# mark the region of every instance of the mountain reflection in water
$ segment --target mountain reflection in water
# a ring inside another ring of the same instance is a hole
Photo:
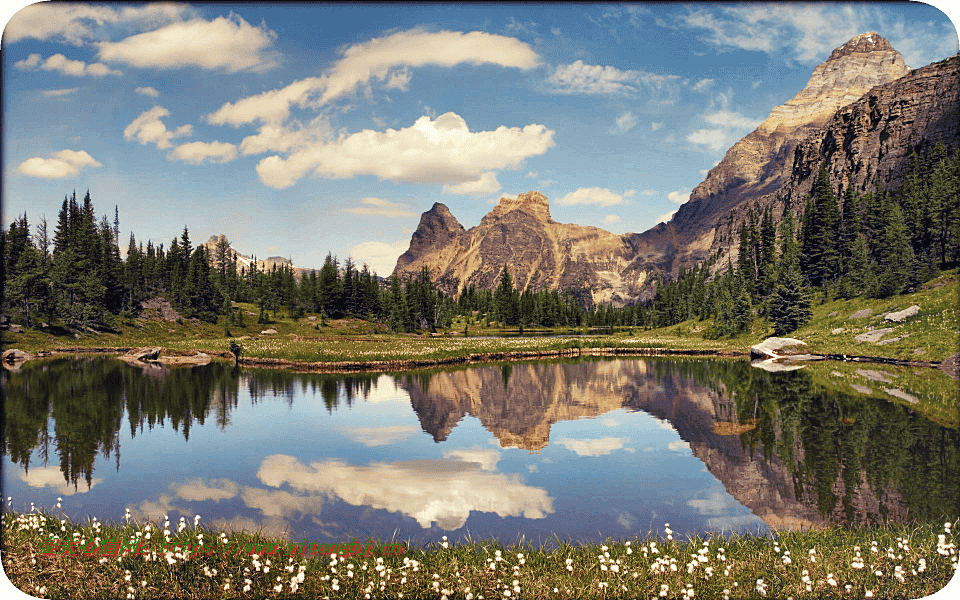
[[[509,541],[521,534],[600,539],[645,533],[668,521],[679,531],[779,529],[886,519],[932,521],[956,518],[960,499],[960,440],[956,426],[937,424],[912,407],[824,388],[809,372],[766,373],[739,361],[708,359],[586,359],[504,364],[393,374],[328,375],[241,369],[221,364],[175,369],[142,369],[103,357],[34,361],[1,376],[6,399],[4,493],[43,505],[59,494],[74,494],[73,504],[84,513],[115,519],[129,505],[140,518],[160,518],[168,512],[213,514],[214,524],[292,535],[427,536],[436,531],[479,530]],[[133,459],[121,468],[121,450]]]

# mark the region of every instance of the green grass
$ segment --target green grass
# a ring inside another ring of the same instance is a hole
[[[935,593],[946,585],[958,570],[955,524],[917,525],[887,524],[848,528],[834,527],[798,532],[782,532],[769,537],[745,535],[713,535],[674,541],[665,525],[663,535],[586,544],[551,539],[541,545],[520,540],[513,544],[465,539],[453,544],[444,538],[419,546],[400,542],[406,551],[396,556],[291,556],[292,543],[254,533],[221,532],[186,522],[181,532],[177,524],[76,522],[42,511],[3,513],[4,572],[24,592],[51,598],[251,598],[274,597],[335,598],[599,598],[623,597],[714,598],[918,598]],[[93,540],[143,540],[144,555],[109,557],[44,554],[40,547],[53,536],[80,542],[79,549]],[[205,547],[221,549],[270,542],[276,551],[255,556],[243,551],[194,554],[163,550],[164,541],[176,545],[199,544],[201,538]]]

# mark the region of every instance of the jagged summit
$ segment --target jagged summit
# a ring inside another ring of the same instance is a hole
[[[521,210],[543,221],[552,221],[549,209],[549,203],[547,197],[539,191],[527,191],[529,192],[519,194],[516,198],[511,198],[507,196],[501,197],[497,207],[489,214],[492,216],[500,216],[508,212],[515,210]]]
[[[828,59],[828,62],[855,53],[867,53],[877,51],[891,51],[893,49],[888,40],[879,35],[877,32],[868,32],[856,36],[844,44],[833,51]]]

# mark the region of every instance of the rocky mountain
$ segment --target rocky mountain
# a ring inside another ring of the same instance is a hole
[[[585,288],[594,302],[628,303],[653,293],[648,283],[657,275],[675,275],[681,267],[690,267],[722,249],[736,255],[735,227],[750,205],[772,205],[777,219],[787,207],[798,212],[821,164],[827,164],[834,186],[846,185],[848,177],[860,191],[871,190],[878,181],[887,189],[896,188],[907,156],[943,140],[949,151],[960,145],[960,58],[956,57],[912,71],[888,41],[874,32],[859,35],[833,51],[829,58],[815,69],[807,85],[793,99],[773,109],[759,127],[734,145],[679,209],[673,219],[645,232],[619,236],[596,228],[559,224],[551,220],[546,198],[536,191],[503,200],[478,226],[466,231],[441,203],[423,215],[408,251],[398,260],[396,271],[401,276],[414,274],[426,265],[452,294],[467,284],[493,288],[502,269],[508,269],[519,288],[544,289]]]
[[[241,268],[249,269],[251,264],[255,261],[253,257],[240,254],[231,244],[224,234],[218,235],[211,235],[204,244],[210,256],[214,258],[218,244],[222,242],[226,243],[228,247],[228,255],[230,259],[236,261],[238,270]],[[261,259],[256,259],[257,270],[269,270],[275,265],[278,267],[284,265],[293,268],[295,275],[300,276],[304,272],[308,272],[312,269],[304,269],[293,264],[290,259],[277,256]]]
[[[478,226],[465,230],[445,205],[437,203],[423,215],[407,252],[399,257],[395,271],[400,276],[414,276],[424,267],[429,267],[432,276],[447,293],[456,293],[466,285],[488,290],[496,286],[503,269],[507,269],[519,289],[588,289],[594,302],[607,301],[621,302],[637,296],[645,281],[643,272],[625,280],[621,274],[638,253],[629,236],[621,236],[593,227],[557,223],[551,218],[547,197],[536,190],[511,198],[503,197],[497,206],[483,218]]]

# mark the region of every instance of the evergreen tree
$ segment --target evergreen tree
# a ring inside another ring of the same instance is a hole
[[[839,274],[840,255],[837,242],[840,222],[837,200],[832,190],[828,172],[825,165],[820,168],[817,178],[811,191],[811,197],[806,203],[803,219],[802,256],[802,267],[811,285],[816,287],[831,283]]]
[[[799,248],[794,238],[794,227],[792,214],[787,210],[781,223],[781,247],[778,279],[769,303],[769,314],[774,326],[775,335],[782,335],[796,330],[808,321],[812,317],[810,293],[799,265],[800,257]]]
[[[884,212],[887,216],[885,228],[877,246],[879,256],[877,282],[874,293],[878,297],[888,297],[900,293],[915,283],[914,272],[915,258],[901,210],[889,197],[885,197],[884,206]]]

